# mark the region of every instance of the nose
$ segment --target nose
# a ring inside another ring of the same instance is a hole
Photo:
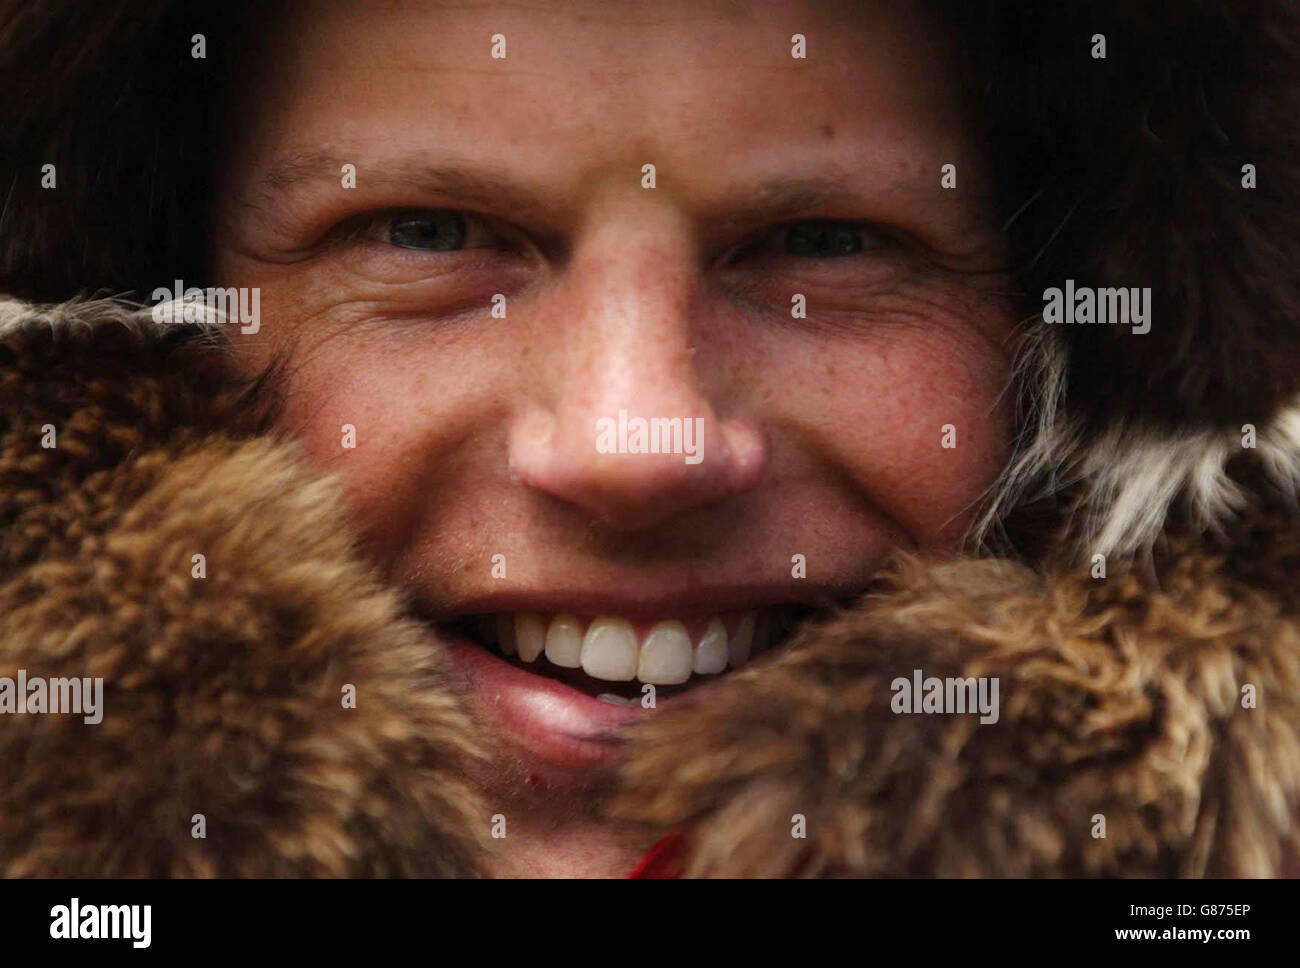
[[[699,369],[693,344],[692,313],[698,307],[699,271],[689,228],[674,221],[628,211],[589,231],[575,250],[546,307],[543,342],[540,398],[548,403],[530,405],[512,425],[509,444],[511,469],[526,485],[576,507],[613,528],[627,531],[651,527],[690,509],[756,488],[766,463],[766,444],[757,422],[741,413],[726,413],[725,389],[716,381],[711,394]]]

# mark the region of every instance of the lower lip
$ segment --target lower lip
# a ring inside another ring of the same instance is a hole
[[[578,768],[598,766],[611,760],[617,748],[613,731],[650,713],[640,705],[624,706],[603,702],[560,682],[527,671],[493,654],[490,650],[462,636],[439,629],[439,637],[446,642],[457,667],[467,676],[477,700],[478,712],[500,726],[497,736],[522,750],[529,758],[557,767]],[[658,699],[657,705],[670,700]]]

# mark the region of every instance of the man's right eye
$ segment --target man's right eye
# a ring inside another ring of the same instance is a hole
[[[387,239],[391,244],[401,248],[434,251],[456,251],[465,247],[469,232],[465,213],[451,210],[437,210],[424,212],[400,213],[390,218],[387,224]]]
[[[373,214],[352,222],[352,227],[345,233],[348,238],[415,252],[446,253],[503,245],[502,235],[487,218],[463,211],[450,209],[404,209]]]

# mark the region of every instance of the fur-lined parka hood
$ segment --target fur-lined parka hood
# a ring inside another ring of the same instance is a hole
[[[1300,12],[1292,2],[1068,5],[1051,17],[1017,3],[956,5],[985,82],[1011,242],[1031,309],[1019,337],[1017,443],[964,557],[901,556],[861,602],[799,630],[782,655],[691,692],[626,733],[611,813],[649,844],[672,837],[674,870],[690,875],[1274,875],[1300,872],[1300,213]],[[11,187],[0,225],[0,366],[0,675],[99,676],[106,681],[104,722],[91,730],[69,717],[0,716],[0,872],[9,875],[476,875],[491,850],[492,811],[471,779],[488,757],[440,643],[360,556],[335,482],[276,431],[271,396],[229,371],[221,329],[158,326],[140,306],[141,281],[193,257],[163,200],[134,226],[101,224],[112,174],[141,175],[110,150],[53,198]],[[99,126],[71,122],[74,103],[127,97],[97,73],[119,47],[181,28],[165,3],[102,26],[113,40],[80,49],[42,95],[27,98],[37,59],[68,46],[68,9],[56,3],[0,10],[1,147],[14,185],[39,184],[40,159],[105,143]],[[900,715],[890,688],[901,668],[945,679],[996,679],[1002,701],[996,730],[971,717]],[[1150,329],[1044,322],[1038,294],[1067,284],[1152,288]],[[1066,49],[1105,33],[1108,58],[1084,78]],[[159,240],[150,247],[90,246],[104,232]],[[84,228],[87,254],[62,258]],[[792,816],[805,818],[806,837],[790,837]],[[202,547],[207,577],[190,577]]]

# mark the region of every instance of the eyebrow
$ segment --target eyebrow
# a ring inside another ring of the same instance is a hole
[[[881,201],[851,187],[847,180],[831,176],[812,177],[776,177],[766,180],[751,188],[738,186],[729,192],[729,197],[745,199],[744,210],[733,214],[720,212],[715,222],[724,229],[744,228],[757,221],[774,222],[818,210],[842,208],[881,209]]]
[[[257,184],[263,196],[282,197],[305,188],[337,187],[343,164],[356,163],[358,185],[411,190],[505,216],[540,227],[553,223],[557,210],[571,209],[578,201],[570,192],[544,200],[545,189],[520,184],[505,171],[479,163],[431,164],[424,155],[359,163],[335,151],[315,150],[291,152],[270,164]],[[905,219],[909,213],[898,205],[899,193],[917,187],[906,178],[898,178],[870,193],[855,189],[848,174],[829,173],[810,176],[773,176],[754,185],[728,184],[724,197],[711,201],[700,216],[709,218],[714,231],[736,232],[814,212],[840,209],[859,212],[855,217],[888,221]]]
[[[359,185],[395,189],[409,189],[495,210],[505,209],[540,221],[555,210],[556,203],[543,204],[536,194],[516,184],[503,172],[477,165],[473,168],[460,164],[436,165],[420,159],[400,159],[360,164],[356,158],[328,151],[304,151],[289,154],[272,163],[262,175],[258,187],[263,195],[286,196],[305,187],[337,186],[344,164],[357,164],[356,178]]]

